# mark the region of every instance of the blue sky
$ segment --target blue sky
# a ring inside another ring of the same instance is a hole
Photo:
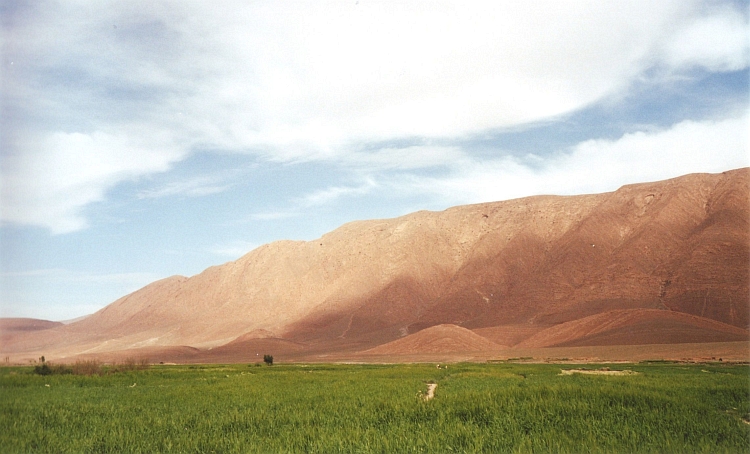
[[[750,40],[747,1],[691,1],[374,2],[366,0],[339,2],[4,1],[0,7],[1,38],[0,209],[0,316],[64,320],[91,313],[154,280],[176,274],[195,275],[207,267],[233,260],[263,243],[281,239],[311,240],[351,220],[393,217],[422,209],[441,210],[451,206],[543,194],[574,194],[611,191],[624,184],[663,179],[693,172],[717,172],[750,165],[748,134]]]

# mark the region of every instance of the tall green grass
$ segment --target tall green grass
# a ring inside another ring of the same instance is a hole
[[[132,370],[110,375],[77,376],[73,375],[37,376],[27,368],[0,368],[0,451],[9,452],[463,452],[750,452],[750,417],[750,386],[748,366],[627,365],[641,374],[628,376],[559,375],[561,369],[573,366],[506,364],[457,364],[441,370],[432,365],[275,365],[271,367],[225,366],[155,366],[147,370]],[[430,380],[439,384],[434,399],[426,401],[422,398]]]

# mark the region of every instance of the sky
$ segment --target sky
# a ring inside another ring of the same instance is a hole
[[[546,194],[569,195],[612,191],[625,184],[666,179],[694,172],[720,172],[750,165],[750,34],[748,1],[678,0],[477,2],[395,1],[197,1],[5,0],[0,9],[0,316],[66,320],[89,314],[155,280],[174,275],[193,276],[208,267],[232,261],[264,243],[283,239],[312,240],[348,221],[394,217],[420,210]]]

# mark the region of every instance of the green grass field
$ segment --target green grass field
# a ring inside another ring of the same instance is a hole
[[[750,413],[750,367],[743,365],[642,364],[609,366],[640,372],[629,376],[560,375],[561,369],[576,368],[570,365],[482,364],[456,364],[440,370],[434,365],[386,365],[160,366],[100,376],[35,375],[30,368],[0,368],[0,452],[498,452],[750,452]],[[434,399],[425,402],[423,396],[430,381],[438,384]]]

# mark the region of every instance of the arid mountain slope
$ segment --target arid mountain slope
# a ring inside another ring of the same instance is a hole
[[[693,175],[664,182],[626,186],[611,194],[604,195],[590,214],[553,241],[529,231],[517,236],[509,247],[502,248],[485,240],[454,279],[451,287],[432,309],[426,323],[451,322],[470,327],[482,327],[510,323],[529,322],[545,324],[560,323],[607,310],[631,308],[658,308],[690,313],[746,328],[748,324],[748,172],[744,170],[719,176]]]
[[[709,319],[679,312],[654,309],[628,309],[608,311],[556,325],[541,331],[526,339],[517,346],[522,348],[576,346],[611,345],[666,344],[671,343],[722,342],[747,341],[750,337],[750,332],[744,329]]]
[[[227,352],[243,343],[316,351],[362,351],[439,324],[454,324],[518,343],[546,328],[613,310],[654,309],[649,318],[676,311],[747,330],[749,321],[750,231],[750,170],[741,169],[720,174],[697,174],[660,182],[626,186],[612,193],[568,197],[540,196],[501,202],[455,207],[442,212],[418,212],[395,219],[352,222],[309,243],[285,241],[264,245],[233,262],[211,268],[191,278],[174,277],[158,281],[120,299],[81,321],[44,330],[2,336],[1,352],[54,352],[65,355],[185,345],[201,349],[226,345]],[[513,327],[512,335],[503,335],[503,326]],[[709,326],[695,322],[685,326]]]

